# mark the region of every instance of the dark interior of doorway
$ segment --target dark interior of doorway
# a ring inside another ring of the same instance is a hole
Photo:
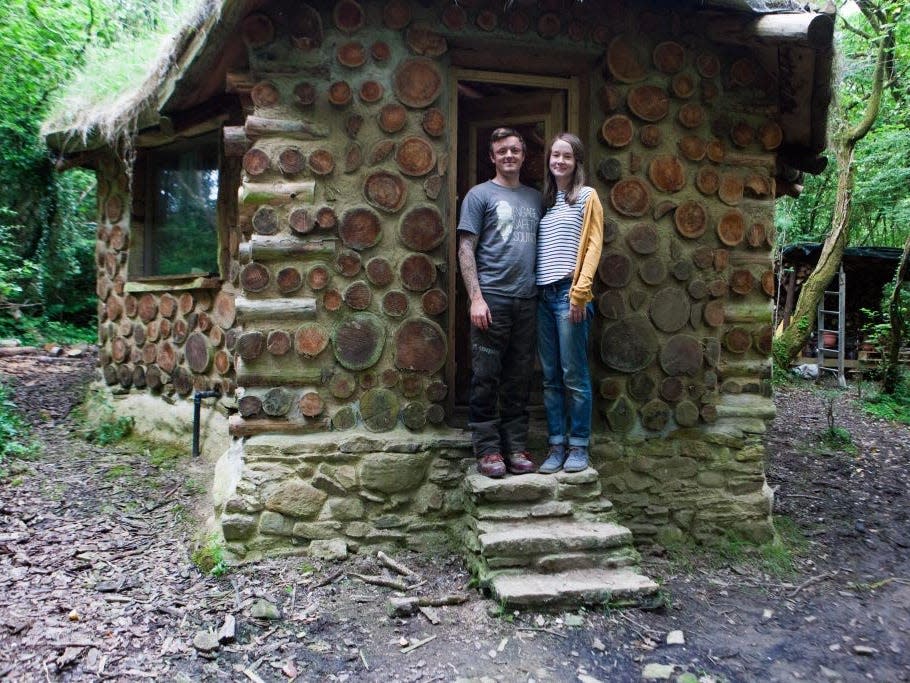
[[[460,202],[470,188],[493,177],[494,169],[488,153],[489,137],[495,127],[504,126],[515,128],[525,139],[527,150],[521,176],[522,183],[542,190],[545,166],[544,159],[548,129],[565,127],[565,92],[518,84],[471,81],[458,81],[458,137],[456,191],[456,217],[460,216]],[[453,376],[450,425],[466,428],[471,373],[467,298],[459,270],[454,281],[454,328],[452,360],[455,364]],[[530,407],[533,432],[543,429],[542,383],[539,365],[534,363]]]

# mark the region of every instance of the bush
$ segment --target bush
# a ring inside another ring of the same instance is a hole
[[[894,393],[887,394],[878,389],[874,389],[867,394],[861,403],[862,409],[867,413],[878,418],[910,425],[910,375],[907,370],[902,370]]]
[[[224,552],[224,547],[220,539],[216,534],[213,534],[206,539],[205,543],[196,549],[192,554],[191,559],[194,565],[204,574],[211,575],[217,577],[221,576],[226,573],[228,568],[226,562]]]
[[[97,445],[104,446],[116,443],[125,439],[132,433],[134,424],[134,418],[126,416],[114,416],[112,412],[106,415],[95,425],[86,429],[84,435],[86,440]]]
[[[5,470],[5,466],[9,459],[32,457],[37,454],[38,446],[30,440],[29,430],[19,414],[17,407],[12,400],[11,393],[7,387],[0,383],[0,474]]]

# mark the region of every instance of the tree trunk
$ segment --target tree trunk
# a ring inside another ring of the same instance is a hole
[[[904,244],[902,255],[895,275],[894,286],[889,302],[890,334],[890,342],[887,355],[882,387],[883,393],[893,395],[896,391],[900,377],[899,355],[903,340],[903,331],[904,321],[901,314],[900,297],[906,272],[910,250],[910,234]]]
[[[815,268],[802,286],[791,321],[776,334],[773,351],[774,361],[778,367],[786,369],[805,345],[811,331],[815,325],[817,306],[822,294],[837,270],[849,237],[855,169],[853,163],[855,147],[868,133],[877,119],[885,87],[893,86],[894,42],[893,23],[886,22],[876,7],[871,3],[862,0],[856,3],[874,29],[877,48],[876,63],[870,92],[860,120],[854,124],[846,124],[842,133],[835,138],[834,146],[838,167],[838,184],[831,228]]]
[[[850,141],[844,141],[843,146],[836,151],[838,166],[840,170],[831,230],[825,241],[818,261],[813,271],[802,286],[793,314],[788,325],[779,332],[774,344],[775,361],[779,367],[786,368],[792,360],[796,359],[808,340],[811,332],[815,326],[818,302],[829,283],[836,273],[849,237],[849,222],[852,205],[852,192],[854,181],[853,153],[856,145]]]

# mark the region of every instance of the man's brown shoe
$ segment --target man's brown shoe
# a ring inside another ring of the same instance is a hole
[[[531,459],[528,451],[517,452],[510,454],[507,459],[507,468],[510,473],[517,475],[536,472],[537,467]]]
[[[483,475],[492,478],[498,478],[503,477],[506,473],[506,466],[500,453],[492,453],[480,457],[478,461],[478,471]]]

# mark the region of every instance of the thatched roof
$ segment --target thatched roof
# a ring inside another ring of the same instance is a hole
[[[112,101],[71,114],[59,112],[44,123],[43,133],[49,146],[66,155],[100,149],[144,129],[159,125],[164,115],[192,109],[222,94],[227,71],[244,67],[246,60],[246,46],[236,37],[235,29],[244,16],[264,5],[268,0],[200,0],[200,8],[188,23],[179,29],[163,48],[156,62],[150,66],[148,77],[135,88]],[[812,142],[805,145],[812,155],[818,153],[824,145],[827,110],[830,93],[831,35],[820,39],[824,44],[809,67],[815,81],[809,101],[798,105],[808,110],[801,114]],[[806,14],[804,7],[791,0],[689,0],[681,4],[723,13],[775,14]]]

